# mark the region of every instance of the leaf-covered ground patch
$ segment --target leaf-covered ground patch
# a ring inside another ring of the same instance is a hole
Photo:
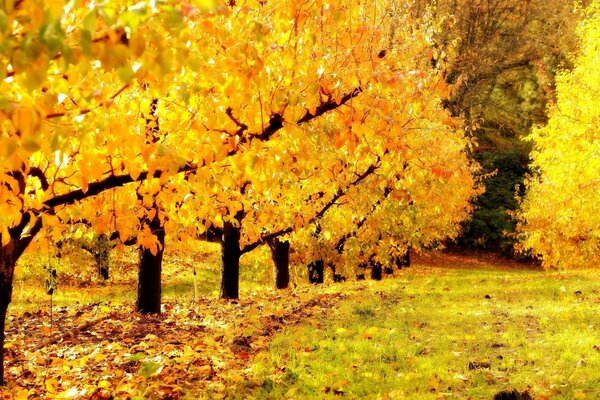
[[[226,302],[204,299],[191,305],[167,303],[161,316],[150,316],[133,313],[131,304],[110,303],[55,309],[51,318],[48,311],[28,312],[18,316],[10,316],[8,321],[6,365],[8,386],[2,389],[0,398],[16,399],[39,398],[85,398],[89,399],[134,398],[163,399],[209,397],[223,397],[226,390],[233,390],[243,379],[242,369],[257,351],[263,350],[274,333],[307,318],[312,318],[333,306],[344,295],[337,293],[306,289],[280,292],[256,292],[241,301]]]

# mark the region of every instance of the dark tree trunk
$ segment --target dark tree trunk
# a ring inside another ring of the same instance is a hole
[[[324,260],[317,260],[312,262],[308,266],[308,276],[310,284],[322,284],[324,281]]]
[[[96,248],[94,253],[94,257],[97,264],[99,276],[104,280],[109,280],[109,252],[111,248],[109,237],[105,234],[100,234],[97,239],[96,244]]]
[[[21,224],[17,227],[10,229],[10,237],[7,244],[0,246],[0,347],[0,386],[3,386],[6,382],[4,378],[4,354],[5,332],[5,321],[8,309],[12,296],[13,283],[14,273],[17,261],[42,227],[42,223],[41,218],[37,218],[32,225],[30,214],[25,214],[22,219]],[[23,231],[27,226],[31,226],[28,235],[23,235]],[[2,241],[2,234],[0,234],[0,244]]]
[[[405,267],[409,267],[411,263],[411,251],[410,246],[403,255],[399,257],[396,257],[395,264],[396,262],[396,266],[399,270]]]
[[[0,386],[2,386],[6,383],[4,380],[4,353],[5,331],[5,321],[8,307],[10,302],[12,289],[12,280],[10,284],[8,284],[5,281],[4,276],[0,276],[1,281],[0,284]],[[4,264],[0,268],[4,269]],[[13,268],[14,271],[14,265]]]
[[[224,224],[221,242],[221,276],[220,299],[239,299],[239,263],[242,253],[240,247],[240,240],[241,234],[240,229],[235,227],[229,222]]]
[[[287,289],[289,286],[290,275],[289,268],[289,263],[290,243],[287,241],[281,241],[277,238],[268,242],[274,264],[274,269],[275,287],[278,289]]]
[[[332,272],[334,282],[341,282],[346,281],[346,277],[344,275],[340,274],[338,274],[336,268],[335,264],[331,263],[328,263],[328,265]]]
[[[376,261],[372,261],[370,262],[371,266],[371,279],[376,280],[381,280],[382,278],[382,265],[380,262]]]
[[[160,313],[161,303],[161,277],[162,263],[165,241],[165,232],[158,215],[157,211],[155,217],[151,220],[146,221],[153,234],[157,236],[158,242],[158,249],[154,255],[149,249],[141,247],[139,249],[138,282],[138,286],[136,310],[141,313],[148,314],[153,314]]]

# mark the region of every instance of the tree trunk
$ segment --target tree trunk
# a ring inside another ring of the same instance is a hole
[[[398,269],[402,269],[404,267],[409,267],[411,263],[411,251],[410,246],[406,251],[403,256],[397,257],[396,258],[395,262],[396,266]]]
[[[290,242],[286,241],[281,241],[277,238],[268,242],[274,264],[274,269],[275,287],[278,289],[288,289],[290,278],[289,265]]]
[[[96,243],[96,247],[94,255],[95,260],[97,264],[99,276],[104,280],[109,280],[109,252],[111,248],[109,237],[105,234],[100,234],[97,239]]]
[[[151,220],[146,221],[153,234],[157,236],[158,244],[158,249],[154,255],[149,249],[141,247],[139,249],[138,282],[138,286],[136,310],[141,313],[148,314],[153,314],[160,313],[161,303],[161,275],[162,263],[165,241],[165,231],[159,219],[157,210],[155,217]]]
[[[17,261],[42,227],[42,223],[41,218],[38,218],[31,224],[30,214],[26,214],[23,218],[20,225],[10,230],[10,238],[7,244],[0,246],[0,347],[0,386],[3,386],[6,382],[4,378],[4,354],[5,332],[5,321],[8,307],[10,303],[12,296],[13,283],[14,273]],[[30,227],[28,235],[23,235],[23,231],[28,225]],[[2,234],[0,234],[0,244],[2,241]]]
[[[10,283],[6,282],[4,274],[0,273],[0,345],[0,386],[2,386],[6,383],[4,379],[4,353],[5,331],[5,321],[7,313],[8,306],[10,302],[11,298],[12,286],[12,278]],[[4,260],[2,260],[2,265],[0,265],[0,269],[3,271],[6,267],[4,264]],[[14,266],[12,266],[13,272],[14,270]]]
[[[336,268],[335,264],[331,263],[328,263],[328,265],[332,272],[333,280],[335,282],[342,282],[346,281],[346,277],[344,275],[340,274],[338,274]]]
[[[376,280],[381,280],[382,278],[382,265],[380,262],[376,261],[371,261],[371,279]]]
[[[224,223],[223,232],[221,240],[221,274],[220,299],[239,299],[239,263],[242,253],[240,247],[240,240],[241,234],[240,229],[233,226],[230,222]]]
[[[308,266],[308,276],[310,284],[322,284],[324,281],[324,260],[317,260],[312,262]]]

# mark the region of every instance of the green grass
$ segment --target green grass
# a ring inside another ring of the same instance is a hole
[[[369,284],[362,290],[353,294],[334,314],[322,316],[320,320],[291,328],[275,337],[269,351],[256,357],[245,390],[237,390],[233,397],[274,399],[285,398],[320,399],[341,396],[345,398],[422,399],[491,399],[497,391],[515,388],[522,392],[529,388],[531,395],[556,399],[597,398],[600,391],[600,283],[593,272],[548,273],[537,271],[421,269],[417,267],[403,273],[397,278]]]
[[[461,269],[455,256],[443,256],[431,264],[447,265],[444,269],[418,265],[381,282],[344,283],[331,286],[326,290],[348,292],[348,297],[338,309],[295,326],[290,326],[274,337],[269,350],[258,354],[243,375],[223,385],[230,389],[229,398],[300,399],[344,398],[393,399],[491,399],[497,391],[515,388],[520,391],[529,390],[533,397],[553,399],[595,399],[600,392],[600,282],[595,271],[546,272],[508,268],[500,270],[479,262]],[[60,306],[104,302],[134,302],[136,294],[136,270],[134,253],[120,255],[111,265],[111,281],[105,284],[95,281],[92,262],[83,256],[62,260],[59,269],[59,286],[53,297],[54,304]],[[219,246],[208,244],[182,254],[166,253],[163,274],[163,302],[190,302],[193,295],[193,267],[196,271],[199,296],[217,296],[219,280]],[[17,270],[11,312],[22,312],[47,307],[50,299],[43,289],[47,260],[36,255],[23,258]],[[269,287],[271,280],[268,253],[263,249],[242,259],[241,296],[259,287]]]

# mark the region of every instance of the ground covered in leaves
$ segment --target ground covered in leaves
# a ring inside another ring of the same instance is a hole
[[[146,316],[134,313],[131,300],[119,298],[96,304],[46,307],[8,314],[6,373],[8,386],[0,390],[0,399],[219,399],[335,399],[491,399],[501,391],[524,393],[536,400],[563,399],[597,399],[600,392],[600,285],[594,271],[543,271],[536,267],[508,261],[489,254],[421,254],[411,268],[396,271],[381,282],[365,281],[310,286],[301,284],[290,290],[275,292],[272,288],[244,290],[241,301],[216,301],[213,293],[194,302],[167,296],[161,316]]]
[[[241,371],[254,354],[266,348],[273,334],[302,320],[324,314],[344,297],[340,292],[317,291],[307,290],[286,291],[277,293],[258,292],[241,301],[223,302],[205,299],[191,305],[165,304],[163,313],[158,316],[148,316],[132,313],[132,304],[99,304],[54,310],[52,317],[47,311],[27,312],[18,316],[11,315],[8,320],[6,365],[8,386],[2,390],[0,398],[11,399],[46,398],[84,398],[93,399],[132,398],[169,399],[202,396],[217,398],[222,397],[244,377]]]

